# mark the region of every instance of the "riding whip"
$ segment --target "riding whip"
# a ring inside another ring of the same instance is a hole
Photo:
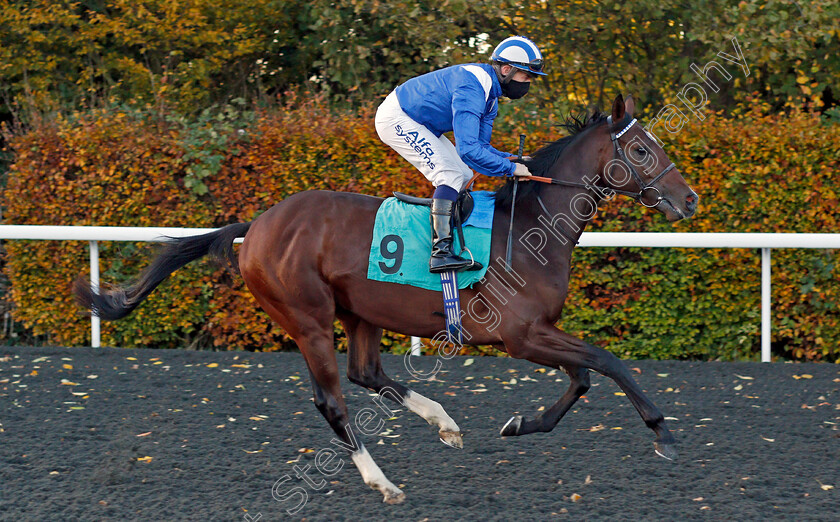
[[[511,213],[506,252],[506,262],[505,271],[509,273],[512,269],[512,236],[513,230],[515,209],[518,187],[518,178],[514,177],[513,195],[511,205]],[[520,134],[519,138],[518,159],[521,163],[523,156],[526,135]]]

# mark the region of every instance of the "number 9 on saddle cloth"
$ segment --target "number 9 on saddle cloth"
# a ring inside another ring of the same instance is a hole
[[[482,265],[480,270],[467,271],[457,274],[453,271],[436,274],[430,273],[428,263],[431,240],[429,235],[431,198],[421,198],[398,193],[392,198],[385,199],[376,215],[368,265],[368,279],[413,286],[430,290],[442,291],[444,299],[444,313],[451,342],[461,344],[459,288],[470,287],[484,278],[490,259],[490,250],[495,203],[493,191],[463,192],[453,217],[458,239],[465,256]]]

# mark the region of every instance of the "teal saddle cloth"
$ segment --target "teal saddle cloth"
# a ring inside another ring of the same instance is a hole
[[[441,291],[440,274],[429,273],[429,260],[431,249],[430,207],[409,204],[392,197],[384,200],[376,215],[369,257],[368,279],[413,286],[431,290]],[[472,192],[475,207],[463,227],[466,245],[475,259],[485,267],[477,271],[463,271],[458,273],[458,288],[470,287],[483,278],[489,264],[494,208],[494,193],[485,191]],[[460,245],[456,237],[454,244],[456,252]],[[469,254],[465,251],[461,256],[469,259]]]

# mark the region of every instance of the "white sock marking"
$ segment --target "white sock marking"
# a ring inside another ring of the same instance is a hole
[[[460,432],[459,428],[455,422],[445,411],[440,404],[427,398],[420,394],[413,391],[409,391],[404,400],[405,406],[432,424],[438,425],[442,431]]]
[[[384,474],[369,454],[365,447],[360,450],[352,453],[351,457],[363,478],[364,482],[373,488],[378,490],[385,494],[386,490],[392,495],[396,495],[401,492],[397,487],[386,478]]]

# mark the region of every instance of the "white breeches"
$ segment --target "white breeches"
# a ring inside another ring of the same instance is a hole
[[[379,107],[375,119],[375,126],[380,139],[392,148],[419,170],[435,187],[447,185],[459,192],[472,177],[473,172],[459,156],[455,146],[444,136],[437,137],[430,130],[407,115],[400,106],[395,92],[391,92]]]

